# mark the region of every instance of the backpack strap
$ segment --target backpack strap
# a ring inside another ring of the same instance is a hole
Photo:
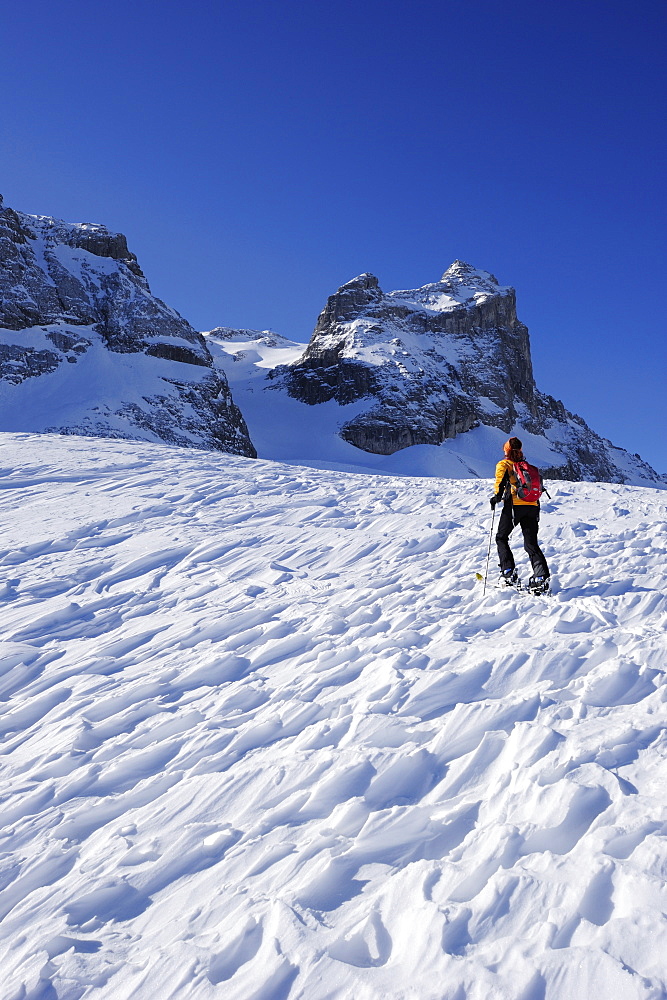
[[[506,503],[508,499],[511,499],[511,483],[508,469],[506,469],[497,492],[496,497],[498,501],[502,500]]]

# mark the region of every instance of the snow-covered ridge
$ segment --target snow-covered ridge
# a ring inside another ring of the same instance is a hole
[[[419,308],[424,308],[439,312],[456,309],[458,306],[482,303],[490,296],[514,294],[514,289],[508,286],[500,286],[495,276],[489,272],[477,269],[463,261],[457,260],[445,271],[439,282],[428,284],[415,290],[405,291],[395,291],[387,293],[387,297],[406,304],[412,304]]]
[[[43,216],[30,216],[5,207],[0,203],[0,428],[138,438],[251,455],[255,452],[222,373],[212,370],[212,360],[202,336],[173,309],[153,295],[133,253],[128,250],[125,237],[94,224],[72,224]]]
[[[203,334],[208,348],[212,345],[228,350],[232,344],[231,353],[235,363],[249,360],[249,354],[253,355],[253,363],[262,368],[272,368],[279,364],[289,363],[302,355],[305,345],[290,340],[270,330],[259,331],[253,330],[218,327]]]
[[[3,804],[0,911],[3,1000],[97,996],[153,1000],[276,1000],[580,1000],[661,1000],[667,991],[665,745],[667,507],[660,491],[614,485],[559,483],[542,515],[541,540],[558,579],[557,594],[547,600],[482,588],[473,581],[487,554],[489,483],[347,475],[141,443],[17,434],[0,436],[2,653],[0,674]]]

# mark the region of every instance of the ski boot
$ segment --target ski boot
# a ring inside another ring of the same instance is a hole
[[[521,590],[521,582],[516,569],[509,569],[500,574],[500,587],[511,587],[517,590]]]
[[[527,587],[527,590],[534,595],[545,595],[549,593],[549,577],[535,575],[530,577]]]

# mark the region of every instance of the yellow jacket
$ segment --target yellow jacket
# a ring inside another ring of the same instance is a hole
[[[516,495],[517,483],[516,477],[513,468],[513,463],[508,459],[502,459],[497,463],[495,477],[495,493],[498,494],[501,484],[506,472],[508,472],[509,476],[512,498],[513,505],[538,506],[537,502],[531,502],[522,500]]]

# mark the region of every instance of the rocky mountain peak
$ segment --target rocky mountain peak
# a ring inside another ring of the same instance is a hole
[[[66,222],[47,216],[35,216],[12,210],[0,198],[0,384],[0,429],[54,431],[166,441],[175,444],[255,455],[243,419],[233,402],[225,378],[212,369],[212,357],[201,334],[173,309],[152,294],[135,256],[128,248],[126,237],[99,224]]]
[[[330,296],[317,322],[316,330],[326,330],[332,322],[343,322],[348,321],[382,299],[382,293],[379,287],[378,279],[370,273],[365,273],[358,276],[341,286],[334,295]]]
[[[341,286],[338,290],[339,293],[346,290],[359,290],[379,288],[379,283],[377,277],[369,272],[365,272]]]
[[[501,286],[494,275],[457,259],[444,273],[441,280],[416,289],[382,292],[374,276],[365,274],[342,286],[327,302],[303,356],[274,373],[274,382],[285,388],[290,396],[312,406],[334,400],[342,406],[355,403],[355,412],[340,424],[339,437],[365,452],[387,456],[414,445],[436,445],[485,425],[509,436],[510,432],[542,439],[552,477],[625,482],[626,455],[588,428],[582,419],[568,412],[560,401],[539,392],[534,380],[528,330],[516,315],[516,296],[513,287]],[[659,482],[657,474],[642,462],[640,480]]]
[[[387,294],[387,299],[408,304],[437,313],[452,311],[460,311],[461,307],[467,307],[493,301],[509,314],[515,310],[515,294],[513,288],[500,285],[494,275],[457,259],[444,273],[439,281],[429,283],[416,289],[394,291]]]
[[[471,285],[478,281],[482,283],[489,283],[495,286],[499,286],[498,280],[490,272],[478,269],[466,262],[457,259],[452,263],[442,275],[441,282],[453,284],[464,282]]]

